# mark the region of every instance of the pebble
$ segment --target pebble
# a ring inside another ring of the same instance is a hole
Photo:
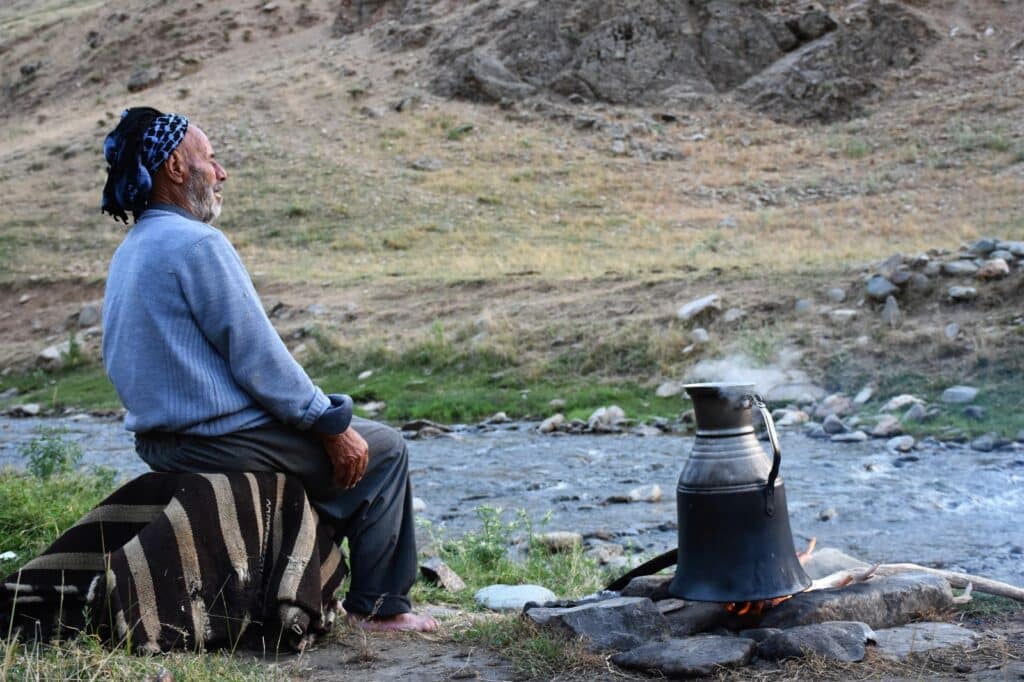
[[[914,448],[915,440],[912,436],[905,435],[890,438],[886,443],[886,448],[891,451],[902,452],[907,452]]]
[[[830,441],[838,443],[850,443],[863,442],[868,440],[868,436],[864,431],[859,430],[848,433],[839,433],[831,436]]]
[[[973,275],[978,271],[978,267],[972,261],[962,260],[943,263],[941,269],[942,274],[949,276]]]
[[[550,590],[542,586],[529,584],[521,585],[512,585],[496,584],[478,590],[474,596],[474,601],[484,607],[496,611],[520,611],[529,601],[541,604],[558,599],[556,595]]]
[[[426,503],[421,498],[417,497],[413,497],[412,504],[412,509],[415,514],[420,514],[425,512],[427,508]]]
[[[831,302],[838,303],[845,301],[846,297],[846,293],[844,289],[836,287],[831,287],[826,292],[826,296]]]
[[[911,421],[920,422],[925,421],[929,416],[928,412],[922,404],[918,403],[914,403],[904,414],[901,420],[905,422]]]
[[[974,405],[970,405],[964,408],[963,413],[966,417],[979,421],[983,421],[986,415],[984,408]]]
[[[712,312],[716,312],[721,309],[721,297],[717,294],[712,294],[686,303],[677,310],[677,318],[682,321],[687,321]]]
[[[746,316],[746,312],[742,309],[733,307],[726,310],[723,316],[723,322],[730,324],[740,320]]]
[[[973,387],[960,385],[948,388],[944,390],[941,396],[941,402],[949,404],[962,404],[972,402],[976,397],[978,393],[978,389]]]
[[[921,404],[923,401],[919,398],[910,394],[901,394],[892,398],[885,403],[880,410],[880,412],[893,412],[901,409],[909,405],[917,404]]]
[[[840,324],[845,324],[851,321],[857,317],[857,311],[853,309],[835,309],[828,313],[829,318],[833,323]]]
[[[710,336],[706,329],[702,328],[695,328],[689,334],[691,342],[698,345],[702,345],[708,343],[710,340]]]
[[[975,277],[980,280],[989,280],[1002,279],[1010,274],[1009,266],[1006,261],[1000,258],[984,261],[975,274]]]
[[[886,438],[897,436],[902,434],[904,430],[898,418],[891,415],[883,415],[872,429],[871,434],[873,437]]]
[[[794,312],[801,314],[809,312],[813,309],[813,302],[809,299],[798,299],[794,305]]]
[[[960,328],[959,324],[955,323],[951,323],[946,325],[944,329],[944,335],[947,340],[952,340],[956,338],[960,332]]]
[[[551,433],[558,430],[565,422],[565,415],[558,413],[544,420],[538,427],[538,431],[541,433]]]
[[[827,415],[822,424],[822,427],[825,433],[831,435],[842,434],[848,432],[849,430],[839,417],[834,414]]]
[[[373,370],[365,370],[358,375],[358,380],[363,381],[368,379],[373,376]]]
[[[874,391],[874,386],[868,385],[860,390],[853,399],[854,404],[859,405],[863,405],[869,401],[873,395]]]
[[[965,302],[973,300],[977,297],[977,291],[974,287],[960,286],[951,286],[948,291],[948,295],[951,301],[958,302]]]
[[[898,328],[902,322],[902,314],[896,299],[890,295],[885,300],[885,304],[882,311],[881,316],[882,321],[891,328]]]
[[[683,383],[678,381],[670,381],[672,380],[661,383],[658,387],[655,392],[656,397],[663,398],[678,396],[683,392]]]
[[[879,275],[874,275],[869,280],[866,286],[865,292],[868,297],[879,302],[884,301],[890,296],[898,292],[898,288],[886,277]]]
[[[662,497],[662,490],[660,486],[655,484],[637,487],[629,491],[628,497],[631,502],[644,502],[655,503],[661,501]]]

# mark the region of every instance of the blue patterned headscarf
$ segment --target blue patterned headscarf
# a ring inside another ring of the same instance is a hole
[[[104,156],[108,165],[108,176],[103,192],[102,211],[128,223],[127,212],[131,211],[136,222],[147,206],[152,188],[152,176],[183,140],[188,127],[188,118],[172,113],[164,114],[147,106],[125,110],[117,127],[106,138],[104,144]]]

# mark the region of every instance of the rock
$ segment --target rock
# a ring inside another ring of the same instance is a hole
[[[621,596],[640,597],[645,597],[655,599],[662,596],[667,596],[667,590],[674,577],[673,575],[649,575],[647,576],[640,576],[633,578],[621,592]]]
[[[880,275],[873,275],[867,283],[865,290],[867,297],[878,302],[884,301],[890,296],[900,291],[888,278]]]
[[[973,276],[978,270],[978,266],[971,261],[963,260],[943,263],[941,269],[942,274],[949,276]]]
[[[1016,259],[1013,253],[1009,251],[1000,249],[989,254],[989,259],[993,260],[998,258],[1004,260],[1008,265],[1013,264]]]
[[[0,553],[0,561],[10,561],[14,560],[18,558],[18,554],[13,551],[8,550]]]
[[[36,403],[24,403],[26,404],[15,405],[9,408],[7,412],[8,415],[14,417],[37,417],[41,412],[41,406]]]
[[[50,346],[40,351],[36,358],[36,364],[41,368],[47,371],[55,371],[64,367],[66,359],[70,351],[71,345],[70,341],[65,341]]]
[[[905,287],[913,276],[914,273],[908,268],[904,266],[900,266],[900,268],[894,271],[889,278],[891,282],[899,287]]]
[[[1016,441],[1020,443],[1024,443],[1024,429],[1023,429],[1019,431],[1018,431],[1016,439]]]
[[[977,291],[974,287],[960,286],[951,286],[948,290],[948,296],[951,301],[956,302],[966,302],[974,300],[977,296]]]
[[[813,579],[820,579],[840,571],[854,569],[865,569],[869,567],[867,563],[844,553],[837,549],[828,547],[814,550],[803,564],[804,571]]]
[[[612,139],[610,147],[610,151],[614,154],[620,156],[626,155],[628,151],[625,140],[621,139]]]
[[[995,258],[982,263],[975,274],[975,277],[980,280],[991,280],[1002,279],[1010,274],[1009,266],[1006,261],[1000,258]]]
[[[131,74],[126,84],[128,91],[132,93],[139,92],[159,84],[162,80],[162,72],[155,71],[148,69],[138,69]]]
[[[874,394],[874,386],[870,385],[867,385],[859,391],[853,399],[853,403],[856,405],[862,405],[868,402]]]
[[[689,336],[692,343],[696,345],[702,345],[708,343],[710,340],[710,334],[703,328],[696,328],[691,331]]]
[[[382,401],[370,401],[359,405],[359,407],[368,415],[373,416],[378,414],[385,410],[387,406],[386,402]]]
[[[857,621],[865,623],[874,628],[894,627],[952,607],[952,590],[948,582],[940,577],[922,573],[904,573],[842,587],[800,593],[770,610],[762,620],[760,626],[784,628],[831,621]]]
[[[886,448],[891,451],[902,452],[908,452],[913,449],[915,442],[914,437],[906,435],[890,438],[886,443]]]
[[[1024,258],[1024,241],[1006,241],[1000,240],[998,243],[998,249],[1010,252],[1015,258]]]
[[[868,436],[864,431],[858,430],[853,432],[836,434],[831,436],[830,441],[837,443],[850,443],[863,442],[868,440]]]
[[[972,402],[976,397],[978,393],[978,389],[968,386],[958,385],[945,389],[940,398],[943,403],[952,404],[963,404]]]
[[[888,658],[902,660],[914,653],[921,653],[937,649],[968,646],[974,643],[978,637],[977,633],[954,624],[938,622],[923,622],[910,624],[900,627],[875,630],[875,640],[879,654]]]
[[[920,403],[914,403],[904,414],[900,421],[907,422],[922,422],[929,418],[928,412],[924,406]]]
[[[924,402],[919,398],[910,394],[900,394],[890,399],[880,408],[879,412],[892,412],[900,410],[909,405],[920,404]]]
[[[586,550],[585,554],[596,561],[601,565],[615,564],[617,559],[624,557],[624,548],[620,545],[612,543],[600,543],[592,546]]]
[[[970,443],[971,449],[980,452],[991,452],[1001,445],[1001,439],[998,434],[992,433],[988,433],[973,439]]]
[[[360,381],[365,381],[373,376],[373,370],[365,370],[358,375],[357,379]]]
[[[999,240],[991,238],[982,238],[972,243],[968,249],[970,254],[976,256],[985,257],[995,250],[999,247]]]
[[[556,398],[548,401],[548,407],[554,410],[560,410],[564,409],[567,403],[564,399]]]
[[[559,413],[544,420],[537,428],[540,433],[551,433],[559,430],[565,424],[565,418],[563,414]]]
[[[483,423],[487,425],[500,424],[504,424],[512,421],[504,411],[499,411],[486,419]]]
[[[900,421],[897,417],[890,415],[883,415],[872,429],[870,435],[877,438],[889,438],[900,435],[904,432],[903,428]]]
[[[725,608],[723,604],[711,602],[687,602],[683,600],[670,600],[682,603],[679,608],[663,609],[664,614],[669,624],[672,637],[684,637],[707,632],[719,628],[726,627],[732,617]],[[656,602],[660,607],[663,602]]]
[[[829,414],[824,420],[822,427],[825,433],[831,435],[847,433],[849,430],[839,417],[834,414]]]
[[[813,414],[816,418],[823,419],[830,415],[843,416],[853,412],[853,404],[849,397],[838,393],[832,394],[823,399],[815,408]]]
[[[746,312],[742,309],[733,307],[726,310],[723,316],[723,322],[727,324],[731,324],[740,320],[746,316]]]
[[[809,438],[816,439],[826,439],[830,437],[824,430],[821,424],[810,422],[804,426],[804,435]]]
[[[439,558],[434,557],[420,564],[420,572],[427,581],[437,584],[449,592],[458,592],[466,588],[465,582],[449,567]]]
[[[902,322],[902,314],[896,299],[892,296],[888,296],[885,300],[885,304],[882,311],[881,316],[882,321],[888,326],[893,329],[898,328]]]
[[[510,585],[496,584],[478,590],[474,596],[475,602],[484,607],[496,611],[519,611],[529,602],[541,604],[556,600],[556,595],[546,588],[536,585]]]
[[[824,623],[792,627],[766,638],[757,645],[757,653],[760,658],[773,661],[814,655],[829,661],[854,662],[862,660],[865,655],[865,644],[873,638],[873,632],[862,623],[850,622],[826,622]]]
[[[616,665],[623,668],[654,673],[669,678],[685,678],[710,676],[725,668],[734,668],[746,665],[752,657],[756,646],[754,641],[746,638],[711,635],[648,643],[638,648],[612,656],[611,661]]]
[[[721,309],[721,297],[717,294],[713,294],[689,302],[680,307],[677,312],[677,317],[679,320],[686,321],[697,319],[709,316]]]
[[[656,397],[663,398],[673,397],[679,395],[683,392],[684,383],[676,381],[666,381],[659,385],[655,392]]]
[[[633,648],[650,641],[668,638],[669,628],[666,619],[650,599],[635,597],[618,597],[566,608],[544,607],[530,608],[525,615],[540,626],[580,639],[592,650],[624,650]]]
[[[838,515],[838,511],[833,507],[829,508],[821,511],[818,515],[818,520],[824,522],[829,521],[834,518]]]
[[[848,323],[857,317],[858,313],[855,309],[836,309],[829,312],[828,315],[829,319],[834,323],[840,325]]]
[[[568,531],[556,531],[537,534],[533,536],[534,541],[544,548],[553,553],[566,552],[570,552],[582,545],[583,538],[580,533]]]
[[[907,284],[907,290],[916,294],[925,295],[931,292],[934,286],[930,278],[925,273],[913,273]]]
[[[620,407],[613,405],[606,407],[601,407],[594,411],[590,416],[587,423],[589,428],[594,431],[618,431],[618,425],[625,421],[625,413]]]
[[[963,409],[963,415],[976,421],[982,421],[986,418],[986,414],[984,408],[974,405],[969,405]]]
[[[631,502],[646,502],[653,503],[660,502],[662,498],[662,490],[658,484],[653,484],[635,488],[629,491],[628,498]]]
[[[794,307],[794,311],[799,314],[807,313],[813,310],[813,302],[809,299],[803,298],[805,299],[799,299],[795,302]]]
[[[418,497],[413,497],[412,504],[412,509],[415,514],[420,514],[426,511],[427,507],[426,503],[422,499]]]
[[[409,167],[415,170],[426,172],[431,172],[441,170],[444,165],[442,161],[436,158],[430,157],[419,157],[409,163]]]
[[[826,296],[830,302],[840,303],[846,300],[846,293],[844,289],[837,287],[832,287],[826,290]]]
[[[102,300],[86,303],[80,310],[77,319],[79,327],[84,328],[90,327],[100,324],[102,317]]]
[[[960,331],[960,326],[956,323],[951,323],[946,325],[944,329],[944,335],[947,340],[954,340],[958,335]]]
[[[799,425],[806,423],[811,418],[808,414],[802,410],[796,409],[787,409],[785,410],[777,410],[778,418],[773,416],[776,427],[780,428],[785,427]]]

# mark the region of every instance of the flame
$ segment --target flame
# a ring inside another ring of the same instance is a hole
[[[781,597],[767,600],[740,602],[735,602],[726,604],[726,611],[731,614],[737,616],[749,616],[747,615],[759,616],[775,606],[791,598],[791,595]]]

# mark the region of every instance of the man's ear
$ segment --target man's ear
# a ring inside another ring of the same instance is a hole
[[[183,184],[187,176],[187,165],[185,161],[185,157],[180,145],[178,148],[173,151],[165,161],[162,168],[167,178],[174,184]]]

